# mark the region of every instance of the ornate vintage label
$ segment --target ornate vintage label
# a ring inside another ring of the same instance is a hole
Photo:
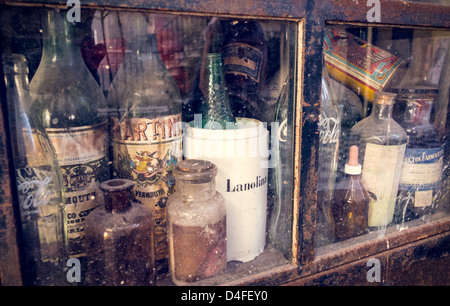
[[[402,168],[402,173],[399,188],[400,190],[407,191],[409,196],[414,198],[414,205],[417,207],[422,207],[431,205],[433,200],[433,190],[437,189],[441,180],[443,164],[444,148],[418,149],[414,149],[408,148],[406,150]]]
[[[257,83],[259,83],[261,75],[263,53],[258,49],[250,45],[242,43],[230,43],[223,47],[222,54],[223,52],[224,66],[224,73],[227,74],[228,73],[239,74],[250,78]]]
[[[71,257],[80,256],[84,256],[85,252],[82,243],[84,236],[84,229],[85,219],[89,213],[103,203],[103,199],[102,194],[99,188],[99,182],[109,178],[108,163],[108,132],[107,123],[106,121],[96,125],[73,128],[48,128],[47,132],[55,150],[60,165],[64,183],[65,190],[67,226],[67,232],[69,243],[69,252]]]
[[[114,176],[135,180],[134,193],[135,199],[139,201],[152,211],[156,222],[155,236],[156,246],[156,256],[158,260],[165,258],[167,254],[166,227],[166,205],[167,197],[174,191],[175,182],[172,176],[172,170],[182,156],[182,143],[181,118],[180,114],[149,119],[145,118],[127,118],[120,121],[118,118],[111,118],[111,128],[114,162]]]

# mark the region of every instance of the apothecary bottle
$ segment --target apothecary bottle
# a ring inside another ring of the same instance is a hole
[[[68,285],[64,269],[67,258],[67,242],[65,232],[63,181],[53,148],[39,119],[34,116],[29,110],[32,100],[29,91],[27,62],[23,55],[14,54],[10,55],[3,55],[3,63],[11,131],[12,145],[14,157],[15,179],[16,179],[21,226],[21,240],[24,252],[24,285]]]
[[[175,183],[171,173],[178,160],[182,158],[181,103],[181,97],[175,82],[163,63],[158,52],[153,17],[140,13],[120,14],[121,18],[127,17],[135,34],[127,43],[125,57],[117,73],[114,78],[108,93],[107,100],[109,108],[118,108],[117,116],[111,117],[111,137],[113,157],[113,176],[117,178],[124,178],[136,181],[134,191],[136,199],[152,211],[156,224],[155,235],[158,269],[167,270],[166,207],[167,197],[174,191]]]
[[[350,147],[349,160],[345,165],[344,176],[336,185],[332,202],[332,207],[335,229],[335,241],[340,241],[362,235],[368,232],[368,224],[369,196],[362,183],[360,177],[362,170],[361,165],[358,161],[358,147],[354,145]]]
[[[65,12],[52,9],[43,12],[43,51],[40,64],[30,84],[31,94],[35,100],[31,108],[33,113],[40,118],[54,147],[64,180],[65,196],[65,205],[70,256],[82,258],[85,254],[82,244],[84,233],[85,218],[91,210],[103,204],[103,200],[98,186],[100,182],[109,179],[108,150],[108,136],[107,121],[103,117],[98,115],[98,109],[104,109],[106,102],[102,91],[86,66],[81,55],[80,46],[75,26],[67,21]]]
[[[331,209],[331,200],[333,195],[336,178],[339,153],[339,139],[341,127],[341,111],[336,100],[327,70],[323,63],[322,70],[322,74],[321,109],[319,125],[319,134],[318,187],[318,209],[317,214],[318,218],[317,237],[317,245],[323,245],[333,240],[334,231],[333,219]]]
[[[86,284],[90,285],[113,286],[144,286],[155,285],[156,280],[155,235],[155,227],[153,215],[149,209],[133,200],[133,190],[134,181],[123,179],[113,179],[103,182],[100,186],[105,198],[105,205],[97,208],[86,218],[85,233],[85,244],[88,261],[88,272],[86,278]]]
[[[177,181],[177,191],[169,197],[168,206],[168,212],[169,228],[168,232],[170,253],[170,269],[173,282],[178,285],[183,285],[205,279],[223,272],[226,267],[227,258],[226,253],[227,242],[226,227],[226,212],[225,201],[221,193],[216,191],[215,182],[217,171],[215,164],[204,160],[189,159],[179,162],[174,171],[174,175]]]
[[[206,56],[206,66],[202,72],[205,74],[205,84],[201,88],[203,94],[201,106],[202,123],[202,127],[208,129],[227,129],[234,128],[234,124],[236,120],[230,108],[228,95],[226,91],[225,76],[223,68],[223,64],[222,55],[219,53],[208,53]],[[196,125],[196,119],[194,115],[194,125]]]
[[[372,228],[383,228],[392,222],[401,172],[402,164],[408,137],[404,130],[392,117],[396,94],[384,92],[376,92],[374,98],[372,112],[370,115],[353,126],[351,130],[351,142],[360,148],[359,161],[362,166],[362,182],[370,196],[368,226]]]
[[[433,213],[438,205],[438,200],[443,167],[444,151],[444,147],[439,135],[437,129],[432,126],[429,120],[434,102],[437,96],[437,89],[428,87],[415,86],[411,88],[406,88],[396,89],[397,96],[395,113],[399,114],[399,122],[406,132],[409,137],[409,141],[406,148],[396,205],[394,218],[396,223],[401,223],[415,219]]]

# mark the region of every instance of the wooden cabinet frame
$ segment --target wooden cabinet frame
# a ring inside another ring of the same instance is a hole
[[[356,1],[350,0],[252,0],[183,0],[93,0],[81,2],[82,7],[121,9],[140,9],[178,14],[218,15],[228,17],[287,20],[297,22],[299,29],[298,75],[297,94],[295,149],[294,212],[293,258],[291,263],[254,275],[246,276],[226,284],[235,285],[247,285],[251,284],[272,285],[284,284],[293,285],[372,284],[366,280],[366,263],[371,258],[378,258],[383,268],[381,284],[450,284],[450,276],[448,271],[450,246],[450,216],[437,214],[432,221],[416,225],[405,230],[388,232],[382,237],[367,237],[357,238],[320,249],[315,248],[314,239],[317,199],[318,122],[320,111],[320,88],[323,31],[326,23],[341,23],[368,26],[396,26],[401,27],[450,29],[450,6],[391,0],[380,0],[381,21],[372,23],[367,22],[367,13],[370,8],[365,0]],[[10,179],[12,154],[9,149],[7,131],[8,122],[5,116],[5,99],[3,81],[1,86],[0,141],[0,238],[0,281],[2,285],[20,285],[20,251],[17,240],[19,230],[15,226],[15,213],[12,206],[15,188]],[[66,1],[48,0],[0,0],[0,10],[3,5],[40,7],[45,6],[67,6]]]

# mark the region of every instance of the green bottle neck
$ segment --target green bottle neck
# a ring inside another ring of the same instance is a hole
[[[235,118],[232,113],[229,103],[229,100],[226,92],[225,77],[223,70],[222,54],[214,53],[207,54],[206,70],[207,68],[206,77],[206,88],[204,93],[205,97],[202,115],[203,127],[209,122],[213,121],[219,123],[224,130],[229,122],[235,123]]]

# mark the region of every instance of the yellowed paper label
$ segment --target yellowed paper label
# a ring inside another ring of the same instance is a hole
[[[368,223],[369,227],[384,226],[392,222],[397,193],[400,180],[401,170],[406,144],[398,146],[386,146],[367,143],[365,151],[362,174],[362,182],[371,196],[371,200],[369,206],[369,219]]]
[[[103,197],[99,187],[99,183],[109,178],[108,163],[108,132],[107,121],[96,125],[73,128],[50,128],[46,130],[53,145],[60,165],[65,187],[65,197],[67,224],[67,232],[69,244],[69,252],[71,257],[85,256],[85,251],[82,243],[84,236],[84,227],[87,217],[92,210],[103,204]]]

